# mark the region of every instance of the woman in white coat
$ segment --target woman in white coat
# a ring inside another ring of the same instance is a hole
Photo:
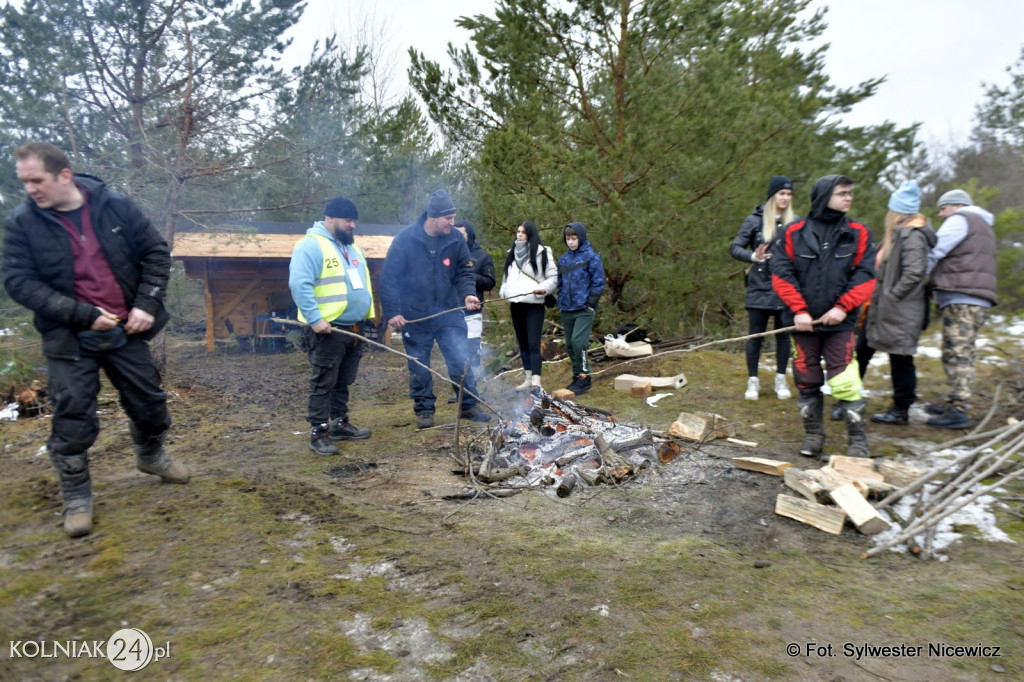
[[[507,254],[500,294],[501,298],[510,299],[511,318],[525,373],[525,380],[515,388],[540,393],[541,387],[542,359],[540,345],[545,313],[544,298],[555,291],[557,284],[557,267],[551,249],[541,243],[539,233],[534,222],[526,221],[517,227],[515,242]]]

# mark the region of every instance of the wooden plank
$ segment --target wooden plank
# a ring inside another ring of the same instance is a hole
[[[627,391],[631,390],[633,386],[639,383],[650,383],[653,388],[680,388],[688,382],[683,372],[671,377],[644,377],[628,374],[623,374],[616,377],[614,381],[614,389],[617,390]]]
[[[778,476],[783,476],[784,471],[793,466],[793,463],[789,462],[757,457],[735,457],[731,460],[737,468]]]
[[[229,315],[240,302],[260,284],[260,280],[252,280],[238,293],[217,311],[219,317],[223,319]]]
[[[879,473],[883,475],[885,482],[900,488],[904,487],[912,483],[922,476],[927,473],[924,469],[888,460],[880,460],[876,465]]]
[[[253,258],[290,260],[295,244],[304,235],[288,234],[207,233],[179,233],[175,238],[173,258],[201,258],[240,259]],[[393,237],[376,235],[372,236],[355,234],[355,241],[363,250],[368,259],[384,259]]]
[[[775,513],[782,516],[796,520],[829,533],[837,535],[841,534],[846,517],[846,513],[840,509],[823,505],[804,499],[778,493],[776,501]]]
[[[860,532],[869,535],[876,534],[890,528],[890,523],[880,516],[876,509],[864,499],[852,483],[835,489],[830,494],[835,503],[846,512],[851,521]]]
[[[818,470],[807,471],[794,467],[784,469],[783,476],[785,485],[800,494],[808,500],[819,503],[830,502],[829,489],[822,481]]]
[[[736,438],[730,438],[725,438],[728,442],[746,447],[756,448],[759,444],[756,442],[743,440]]]
[[[213,309],[213,300],[209,276],[209,260],[203,259],[203,277],[204,301],[206,324],[206,332],[205,336],[207,352],[212,352],[214,349],[215,327],[214,329],[215,319]]]

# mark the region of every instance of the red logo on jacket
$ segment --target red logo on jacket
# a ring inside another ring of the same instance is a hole
[[[442,262],[446,267],[450,267],[451,262],[450,258],[444,258]]]

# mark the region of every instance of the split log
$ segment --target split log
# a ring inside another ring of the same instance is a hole
[[[653,394],[651,383],[647,382],[642,384],[635,384],[631,389],[631,394],[633,397],[644,398]]]
[[[840,469],[840,467],[836,467],[834,463],[839,462],[854,466],[862,467],[872,471],[876,471],[876,463],[874,459],[866,457],[854,457],[842,455],[830,455],[828,465],[836,469]]]
[[[878,472],[882,474],[886,483],[899,487],[903,487],[908,485],[926,473],[926,470],[917,467],[888,460],[880,460],[876,465]]]
[[[829,496],[830,488],[823,483],[819,470],[804,470],[794,467],[784,469],[783,476],[785,485],[800,494],[805,498],[813,502],[824,504],[832,500]]]
[[[782,494],[778,494],[776,502],[775,513],[785,517],[791,518],[829,533],[837,535],[841,534],[846,517],[845,512],[840,509],[823,505],[804,499]]]
[[[563,389],[557,389],[551,394],[554,399],[561,401],[565,401],[572,400],[576,395],[575,393],[567,389],[561,388]]]
[[[707,420],[711,426],[711,433],[710,435],[712,439],[736,437],[737,433],[734,424],[721,415],[707,412],[695,412],[694,414]]]
[[[671,425],[669,431],[672,435],[702,442],[719,438],[735,437],[736,433],[735,428],[724,416],[706,412],[697,412],[693,413],[681,412]]]
[[[872,535],[890,529],[890,523],[881,517],[873,506],[867,502],[853,484],[848,484],[835,489],[830,494],[833,500],[847,514],[851,521],[860,532],[867,535]]]
[[[783,476],[785,470],[793,466],[793,463],[789,462],[756,457],[736,457],[731,460],[737,468],[768,474],[778,476]]]
[[[726,438],[726,441],[738,445],[754,448],[758,447],[758,443],[756,442],[741,440],[737,438]]]
[[[875,471],[871,468],[852,463],[848,460],[860,458],[851,458],[840,456],[831,456],[829,466],[838,473],[851,479],[858,480],[873,480],[881,482],[884,481],[884,476]]]

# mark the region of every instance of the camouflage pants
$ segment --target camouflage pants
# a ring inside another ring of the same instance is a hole
[[[969,304],[951,304],[942,308],[943,332],[942,363],[951,387],[948,399],[951,406],[966,411],[972,392],[975,376],[975,365],[977,354],[975,343],[979,331],[986,321],[988,314],[988,308]]]

